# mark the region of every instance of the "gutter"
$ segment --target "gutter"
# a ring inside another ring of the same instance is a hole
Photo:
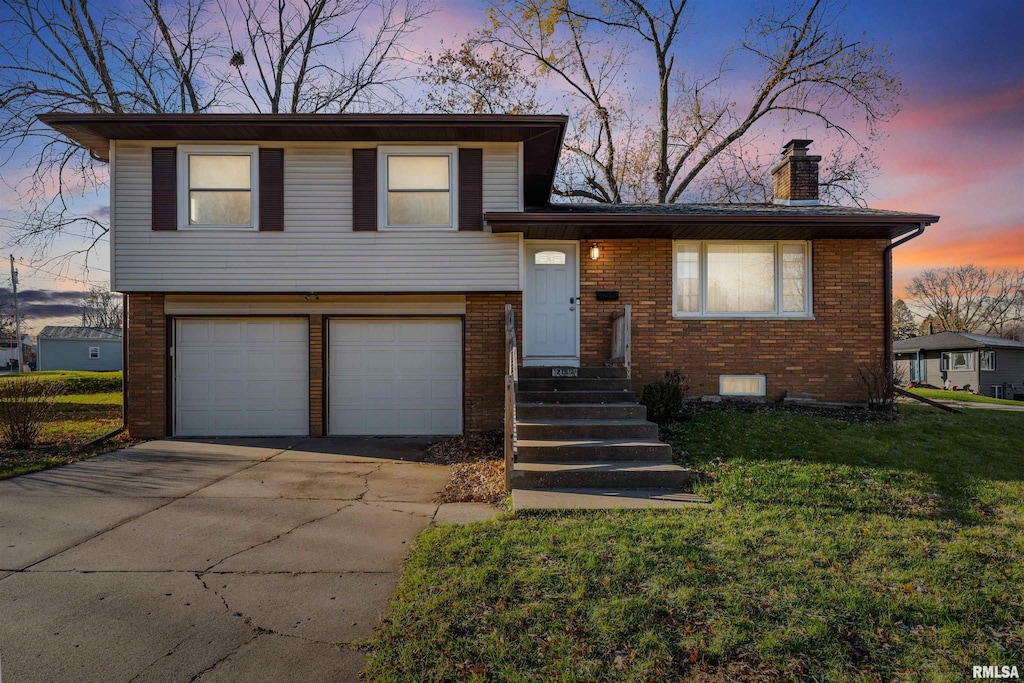
[[[893,294],[892,261],[892,253],[893,249],[923,234],[928,223],[922,222],[913,232],[887,245],[883,252],[885,287],[884,325],[885,343],[885,366],[887,377],[891,378],[894,374],[894,367],[892,329],[892,300]]]

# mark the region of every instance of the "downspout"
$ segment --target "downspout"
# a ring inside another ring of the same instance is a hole
[[[885,288],[884,324],[885,344],[885,366],[887,378],[892,378],[894,374],[893,343],[892,336],[892,299],[893,293],[892,270],[892,253],[893,249],[923,234],[927,224],[921,222],[918,227],[911,233],[890,244],[885,248],[883,253]]]

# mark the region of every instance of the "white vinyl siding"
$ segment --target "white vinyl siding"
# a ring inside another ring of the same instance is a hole
[[[285,147],[284,232],[151,231],[151,147],[175,145],[170,141],[149,143],[118,141],[115,147],[112,252],[115,290],[133,292],[207,292],[213,290],[240,292],[404,292],[515,291],[519,289],[519,236],[474,232],[352,232],[352,166],[350,145],[265,142],[264,147]],[[484,181],[483,202],[485,211],[518,211],[519,174],[518,146],[513,143],[465,144],[483,148]]]

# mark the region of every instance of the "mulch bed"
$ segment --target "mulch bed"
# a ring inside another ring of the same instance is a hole
[[[499,429],[447,439],[428,446],[426,462],[449,465],[449,480],[439,496],[439,502],[477,502],[490,504],[503,508],[507,508],[507,495],[504,489],[504,471],[503,434]]]

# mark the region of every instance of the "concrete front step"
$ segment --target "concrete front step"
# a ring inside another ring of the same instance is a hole
[[[565,368],[570,372],[575,370],[577,378],[603,378],[626,379],[626,370],[621,367],[580,367],[578,368]],[[558,367],[561,371],[563,366],[524,366],[519,369],[519,379],[541,379],[554,377],[553,370]]]
[[[512,474],[513,487],[550,489],[559,488],[670,489],[683,487],[690,479],[691,473],[678,465],[640,461],[621,462],[568,462],[562,463],[540,462],[517,462]]]
[[[642,439],[524,439],[520,437],[517,442],[518,463],[556,463],[593,461],[612,462],[638,461],[668,463],[672,463],[672,451],[670,446],[653,439],[646,440]]]
[[[709,503],[707,499],[692,493],[662,489],[611,489],[589,488],[539,489],[514,488],[512,492],[513,507],[514,511],[533,510],[581,509],[668,508],[706,507]]]
[[[645,420],[647,412],[646,406],[639,404],[625,403],[591,404],[517,403],[516,410],[516,415],[519,421],[542,420],[548,419],[571,420],[591,419],[598,420],[610,419],[615,420],[625,420],[630,419]]]
[[[658,426],[645,420],[629,419],[622,420],[608,419],[586,419],[582,420],[542,419],[528,420],[521,418],[517,421],[517,430],[518,438],[528,440],[559,439],[634,439],[639,440],[658,439]]]
[[[631,380],[627,379],[603,378],[560,378],[530,379],[521,377],[518,384],[517,390],[526,392],[539,391],[627,391],[631,389]]]
[[[591,404],[604,404],[630,402],[635,402],[635,393],[631,391],[517,391],[517,402],[528,403]]]

